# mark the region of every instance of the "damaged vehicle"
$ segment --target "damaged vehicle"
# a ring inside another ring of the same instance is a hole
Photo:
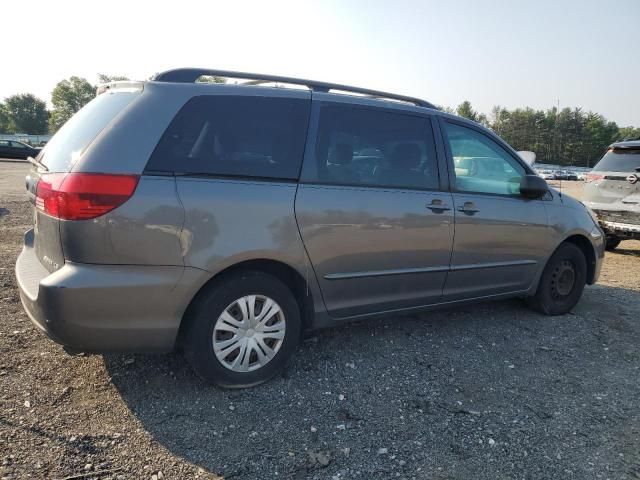
[[[584,203],[595,212],[599,222],[606,234],[606,250],[614,250],[623,240],[632,239],[640,239],[640,140],[613,143],[608,149],[604,156],[587,176],[584,191]]]
[[[99,94],[57,132],[34,161],[25,183],[34,209],[34,226],[26,233],[15,271],[23,305],[36,327],[71,351],[182,351],[197,373],[206,380],[225,387],[247,387],[272,378],[294,352],[303,332],[382,315],[397,315],[472,302],[518,297],[545,315],[567,314],[578,302],[586,284],[596,283],[604,255],[604,234],[583,204],[550,188],[515,150],[482,125],[441,111],[428,101],[385,92],[302,79],[204,69],[178,69],[159,74],[150,82],[115,82],[98,89]],[[250,80],[239,84],[198,83],[202,75]],[[303,88],[272,87],[274,82]]]

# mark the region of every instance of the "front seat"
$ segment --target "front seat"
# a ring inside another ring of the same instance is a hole
[[[330,152],[327,164],[327,168],[332,180],[341,183],[349,183],[358,182],[358,177],[352,168],[353,148],[350,144],[341,143],[334,146]]]
[[[419,186],[423,174],[418,170],[421,159],[421,151],[418,145],[411,143],[402,143],[395,146],[390,159],[389,166],[376,172],[379,177],[379,181],[390,185],[405,186]]]

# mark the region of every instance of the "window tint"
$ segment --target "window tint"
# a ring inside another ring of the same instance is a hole
[[[391,113],[372,109],[338,106],[324,106],[321,110],[317,141],[315,148],[317,179],[322,182],[333,184],[435,189],[439,187],[437,164],[432,130],[428,119],[411,115]]]
[[[62,126],[47,144],[40,154],[40,160],[53,172],[61,172],[68,171],[82,153],[97,136],[108,124],[120,112],[136,97],[136,93],[126,92],[108,92],[100,95],[91,101]]]
[[[454,162],[456,182],[456,189],[460,191],[519,195],[520,180],[526,174],[524,167],[503,148],[486,135],[469,128],[464,127],[454,124],[446,123],[446,132]]]
[[[161,138],[147,166],[147,171],[168,171],[184,173],[200,173],[218,175],[249,176],[288,179],[298,179],[306,136],[310,101],[301,99],[273,98],[242,96],[199,96],[191,99],[177,114]]]
[[[596,171],[632,172],[634,172],[640,168],[640,148],[636,149],[610,149],[592,170]]]

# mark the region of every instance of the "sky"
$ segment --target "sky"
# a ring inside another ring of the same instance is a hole
[[[30,92],[49,102],[54,84],[70,75],[82,76],[95,84],[98,72],[144,80],[156,72],[178,67],[204,67],[301,77],[389,91],[423,98],[437,104],[453,107],[468,99],[477,110],[489,114],[494,105],[546,109],[557,105],[597,112],[623,126],[640,126],[640,0],[406,0],[248,1],[215,1],[23,0],[4,2],[2,27],[4,60],[0,77],[0,100],[12,94]]]

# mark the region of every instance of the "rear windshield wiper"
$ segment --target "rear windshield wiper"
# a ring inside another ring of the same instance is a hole
[[[45,170],[45,171],[49,171],[49,168],[40,161],[32,157],[28,157],[27,160],[33,165],[37,167],[39,167]]]

